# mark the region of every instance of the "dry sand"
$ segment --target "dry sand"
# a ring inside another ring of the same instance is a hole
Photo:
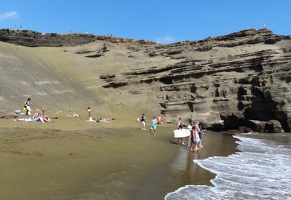
[[[193,163],[193,159],[201,159],[215,155],[227,155],[234,150],[235,146],[232,138],[228,136],[227,143],[221,133],[208,133],[204,140],[205,147],[198,153],[192,153],[185,147],[169,143],[174,140],[173,135],[174,124],[159,125],[156,136],[148,135],[148,131],[140,130],[140,123],[134,120],[126,123],[117,119],[112,123],[103,123],[89,122],[82,118],[73,118],[65,116],[48,123],[17,122],[10,119],[0,119],[0,186],[0,200],[63,199],[130,199],[163,199],[166,194],[188,184],[206,184],[210,185],[209,180],[215,176]],[[229,144],[231,148],[225,147]]]
[[[172,133],[173,125],[168,125],[158,126],[157,136],[149,136],[147,131],[142,131],[138,122],[133,121],[129,127],[125,128],[123,123],[119,123],[117,119],[114,123],[103,123],[89,122],[79,118],[70,118],[65,116],[46,124],[27,122],[20,122],[9,119],[0,121],[0,158],[1,162],[0,169],[1,176],[0,183],[0,199],[103,199],[132,199],[141,184],[151,172],[158,166],[164,163],[168,163],[175,153],[178,147],[169,144],[169,140],[172,139]]]

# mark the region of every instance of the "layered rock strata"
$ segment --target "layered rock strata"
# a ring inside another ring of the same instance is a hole
[[[167,45],[156,45],[147,48],[146,52],[150,57],[161,56],[177,60],[175,64],[164,67],[155,66],[147,69],[138,69],[119,75],[113,74],[106,76],[101,76],[106,83],[103,87],[112,87],[114,88],[144,84],[155,92],[159,91],[161,99],[160,105],[163,107],[162,114],[169,118],[177,117],[177,113],[189,119],[199,120],[213,127],[218,127],[222,129],[236,129],[242,126],[248,126],[255,131],[262,131],[266,128],[259,123],[253,123],[252,120],[264,121],[277,120],[281,123],[284,131],[290,131],[291,119],[290,77],[291,61],[291,43],[290,36],[283,36],[275,35],[270,31],[266,29],[257,30],[251,29],[224,36],[210,38],[200,41],[188,41]],[[224,123],[220,127],[222,119]]]

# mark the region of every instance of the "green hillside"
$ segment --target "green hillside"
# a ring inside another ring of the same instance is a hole
[[[81,115],[85,115],[88,106],[92,107],[93,116],[118,116],[122,117],[128,116],[132,117],[140,114],[145,111],[151,114],[152,109],[154,113],[159,108],[159,104],[155,102],[152,92],[147,93],[146,90],[139,94],[133,95],[128,93],[128,87],[122,90],[106,88],[101,87],[106,83],[99,77],[105,74],[113,74],[124,73],[129,69],[141,65],[144,67],[144,56],[138,55],[133,59],[128,56],[128,50],[126,45],[114,44],[113,43],[107,44],[109,50],[103,56],[96,58],[86,57],[86,52],[92,52],[97,50],[104,46],[104,42],[93,42],[85,45],[81,45],[74,47],[27,47],[0,42],[0,64],[1,72],[0,106],[0,110],[6,112],[11,112],[15,109],[22,109],[23,104],[28,97],[32,97],[32,109],[45,107],[49,115],[67,115],[70,111],[74,110]]]

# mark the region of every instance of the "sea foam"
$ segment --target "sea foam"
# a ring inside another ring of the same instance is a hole
[[[291,161],[291,151],[290,149],[269,140],[256,139],[242,136],[233,136],[238,139],[239,139],[237,148],[241,151],[226,157],[212,157],[202,160],[194,160],[195,163],[207,170],[217,175],[211,182],[214,186],[192,185],[188,185],[166,195],[165,200],[212,199],[262,199],[291,199],[291,169],[290,165]]]

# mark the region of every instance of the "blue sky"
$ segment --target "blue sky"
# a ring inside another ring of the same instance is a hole
[[[188,40],[199,40],[204,39],[210,36],[219,36],[251,28],[260,29],[264,25],[276,34],[285,35],[291,35],[291,28],[290,24],[291,16],[291,0],[279,0],[275,1],[267,0],[179,0],[174,1],[164,0],[85,0],[81,1],[57,0],[44,1],[36,0],[11,0],[2,2],[0,8],[0,28],[8,28],[13,29],[14,24],[18,30],[21,25],[24,30],[32,30],[44,33],[55,33],[66,34],[71,30],[76,33],[91,33],[95,35],[108,35],[110,32],[113,36],[125,38],[131,38],[136,40],[143,39],[165,44]]]

